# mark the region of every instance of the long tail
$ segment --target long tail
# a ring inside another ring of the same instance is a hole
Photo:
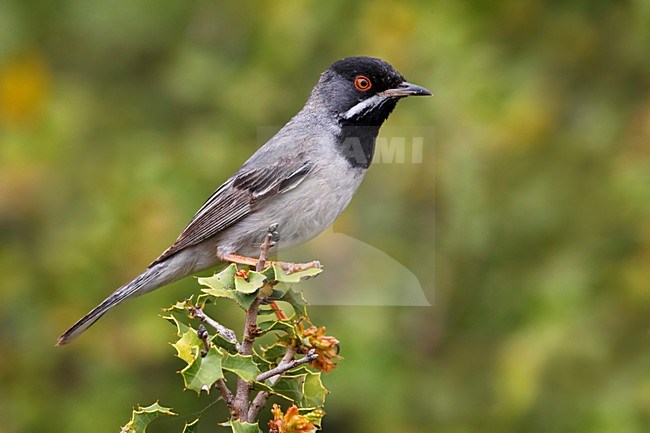
[[[65,345],[73,340],[86,330],[110,309],[122,302],[128,298],[146,293],[172,281],[178,278],[169,278],[168,272],[165,272],[167,265],[164,261],[153,265],[135,279],[119,288],[96,307],[79,320],[59,338],[56,344],[58,346]]]

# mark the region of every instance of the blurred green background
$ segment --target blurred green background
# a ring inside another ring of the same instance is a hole
[[[258,147],[258,127],[284,124],[301,106],[319,75],[333,61],[349,55],[374,55],[390,61],[410,80],[431,89],[436,96],[402,102],[381,132],[412,126],[434,127],[435,141],[425,140],[424,163],[376,165],[334,229],[374,246],[400,262],[417,276],[432,307],[311,307],[313,319],[342,341],[343,363],[324,380],[330,390],[324,432],[618,432],[650,432],[650,25],[648,1],[505,1],[491,2],[409,1],[253,2],[170,1],[2,0],[0,8],[0,432],[110,432],[127,422],[132,406],[159,400],[187,417],[153,423],[150,432],[179,432],[184,422],[205,409],[200,432],[211,432],[224,413],[210,405],[217,397],[181,392],[182,378],[173,372],[182,366],[169,345],[174,329],[156,316],[161,308],[197,290],[191,278],[119,307],[73,345],[55,349],[57,335],[111,291],[137,274],[173,240],[206,197]],[[382,269],[376,269],[369,285],[382,286]],[[222,312],[225,323],[239,320],[235,310]]]

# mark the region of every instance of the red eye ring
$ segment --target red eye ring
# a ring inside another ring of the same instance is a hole
[[[365,76],[361,75],[359,75],[355,77],[354,81],[354,85],[357,90],[364,92],[369,90],[372,86],[370,79]]]

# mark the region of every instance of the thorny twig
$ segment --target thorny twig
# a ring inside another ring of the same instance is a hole
[[[238,376],[236,394],[234,395],[227,386],[224,379],[218,380],[215,385],[219,390],[233,417],[245,422],[253,422],[260,411],[265,405],[270,395],[267,391],[260,391],[249,405],[251,384]],[[262,299],[258,297],[251,304],[247,310],[242,341],[239,343],[234,332],[220,324],[205,314],[200,307],[190,306],[191,315],[214,328],[223,338],[235,344],[238,352],[246,356],[253,354],[253,344],[258,335],[257,318]],[[294,360],[296,349],[290,346],[277,366],[270,370],[260,374],[256,378],[257,382],[268,381],[271,386],[275,384],[284,373],[298,366],[311,362],[317,358],[313,349],[302,358]],[[277,223],[270,226],[260,249],[260,255],[255,267],[258,272],[262,271],[266,265],[269,251],[275,244],[274,238],[277,234]],[[207,332],[202,324],[199,330],[199,336],[206,346],[206,354],[208,349]]]
[[[234,413],[233,396],[231,392],[225,383],[225,379],[220,379],[214,384],[219,391],[223,400],[232,414]],[[205,357],[210,349],[209,333],[203,324],[201,324],[197,332],[197,336],[201,339],[204,345],[204,349],[200,351],[201,357]]]
[[[204,345],[204,349],[201,352],[201,357],[205,357],[207,354],[210,348],[209,335],[204,325],[202,324],[201,323],[197,332],[197,336],[201,339]]]
[[[258,334],[257,321],[258,312],[261,300],[258,296],[251,304],[246,313],[246,318],[244,328],[244,332],[241,346],[239,348],[239,353],[246,356],[252,354],[254,341]],[[243,421],[250,421],[248,416],[249,408],[249,402],[250,384],[240,377],[238,377],[236,395],[234,399],[234,407],[238,414],[238,418]],[[258,272],[263,270],[268,256],[268,252],[273,243],[272,240],[277,228],[277,224],[270,226],[263,242],[260,248],[260,254],[259,259],[256,265],[256,269]]]
[[[269,392],[264,391],[260,391],[255,397],[252,402],[249,409],[248,414],[248,419],[252,420],[256,418],[259,412],[265,405],[270,395]],[[276,368],[282,367],[287,365],[292,362],[295,355],[295,349],[292,345],[287,348],[287,351],[280,362]],[[269,381],[271,386],[275,384],[280,378],[280,374],[276,374],[275,376],[270,377]]]
[[[261,374],[257,376],[256,381],[258,382],[262,382],[266,380],[275,376],[278,376],[294,368],[299,366],[313,361],[318,358],[318,355],[316,354],[314,349],[311,349],[304,357],[299,359],[288,362],[283,364],[281,363],[276,367]]]
[[[239,350],[240,346],[234,331],[222,325],[207,315],[203,311],[200,307],[196,306],[190,306],[189,308],[191,315],[203,322],[209,325],[216,330],[219,335],[236,345],[237,350]]]
[[[215,385],[219,391],[230,412],[233,416],[237,413],[235,409],[233,404],[234,402],[234,398],[231,391],[227,386],[224,379],[218,379]]]

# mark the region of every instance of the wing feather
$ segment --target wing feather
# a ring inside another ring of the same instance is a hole
[[[296,160],[281,159],[274,164],[260,169],[250,170],[241,170],[215,191],[199,210],[172,246],[168,249],[149,266],[153,266],[185,248],[195,245],[217,234],[256,210],[260,202],[291,190],[297,186],[313,168],[313,164],[300,159]]]

